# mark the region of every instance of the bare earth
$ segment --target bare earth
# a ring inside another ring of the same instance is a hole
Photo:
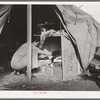
[[[37,73],[33,74],[36,76],[31,78],[33,79],[32,80],[31,83],[28,83],[25,74],[18,75],[14,75],[14,72],[10,72],[12,73],[9,73],[5,75],[1,76],[0,81],[0,90],[34,90],[32,91],[43,90],[41,91],[45,90],[50,91],[48,90],[53,91],[60,91],[58,90],[65,91],[98,91],[100,90],[99,86],[100,82],[99,79],[93,78],[84,79],[79,77],[75,78],[75,79],[63,81],[55,79],[51,76],[50,76],[45,73]]]

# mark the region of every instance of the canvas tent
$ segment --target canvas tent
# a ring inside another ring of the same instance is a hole
[[[76,53],[76,55],[79,61],[81,66],[83,69],[83,70],[87,67],[89,62],[90,62],[94,55],[96,47],[99,47],[100,45],[100,24],[97,22],[89,15],[75,6],[73,5],[57,5],[55,6],[51,6],[53,7],[55,12],[60,20],[66,32],[66,33],[67,34],[63,34],[66,38],[66,35],[69,37],[69,40],[73,46],[74,49]],[[12,6],[10,6],[4,5],[0,7],[0,29],[2,32],[2,28],[8,16],[11,9],[12,8],[13,10]]]
[[[69,31],[71,35],[69,36],[72,38],[74,38],[73,41],[75,44],[77,46],[81,61],[83,68],[84,70],[88,65],[88,64],[91,60],[93,57],[94,56],[96,47],[99,47],[100,45],[100,24],[94,20],[91,16],[86,13],[78,8],[72,5],[69,5],[65,6],[67,5],[60,6],[62,5],[57,5],[57,7],[60,11],[60,12],[62,15],[64,22],[62,20],[63,25],[67,26],[63,28],[65,28]]]

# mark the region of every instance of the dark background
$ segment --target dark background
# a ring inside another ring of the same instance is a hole
[[[9,15],[9,22],[8,24],[8,19],[5,24],[2,32],[0,36],[0,66],[6,69],[7,67],[11,68],[10,66],[10,62],[12,57],[15,52],[23,43],[27,42],[27,6],[25,5],[13,5],[13,7]],[[36,5],[32,6],[32,40],[38,39],[41,32],[40,33],[41,28],[42,27],[40,26],[46,22],[52,23],[52,25],[48,27],[50,28],[54,28],[52,29],[58,30],[60,27],[60,22],[56,14],[55,13],[52,5]],[[52,39],[57,43],[58,40]],[[36,36],[33,35],[35,34]]]
[[[14,5],[10,13],[10,23],[8,23],[8,20],[6,23],[4,27],[1,35],[0,36],[0,43],[5,41],[9,42],[14,41],[18,41],[22,43],[26,42],[27,36],[27,6],[25,5]],[[47,5],[35,5],[33,6],[32,7],[32,34],[39,34],[39,27],[41,27],[40,23],[41,24],[42,24],[46,22],[47,21],[54,24],[52,26],[51,28],[59,29],[59,26],[60,22],[57,16],[54,11],[53,6]]]

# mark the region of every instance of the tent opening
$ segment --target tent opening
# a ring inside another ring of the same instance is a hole
[[[47,29],[49,29],[47,30],[53,29],[57,31],[63,28],[59,19],[56,14],[52,5],[36,5],[32,6],[32,12],[33,10],[32,15],[33,17],[32,18],[33,26],[32,24],[33,30],[32,29],[33,33],[32,31],[33,34],[33,38],[34,36],[33,41],[36,39],[40,39],[41,31],[42,26],[45,24]],[[61,39],[58,37],[51,37],[47,39],[44,44],[43,48],[45,48],[49,50],[50,51],[54,51],[56,48],[57,50],[61,48]]]

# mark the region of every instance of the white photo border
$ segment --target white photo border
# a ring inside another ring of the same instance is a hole
[[[83,99],[87,99],[85,100],[90,99],[100,99],[100,91],[0,91],[0,98],[3,99],[3,98],[8,99],[8,98],[13,99],[15,98],[16,99],[20,98],[25,99],[29,99],[27,100],[32,99],[32,100],[35,99],[44,99],[42,98],[47,99],[51,99],[49,98],[53,99],[51,98],[56,99],[58,98],[61,99],[59,98],[64,99],[69,99],[67,100],[72,99],[80,99],[78,100]],[[59,5],[64,4],[77,4],[75,3],[79,4],[83,3],[94,4],[99,3],[100,5],[100,2],[98,1],[94,1],[96,2],[92,1],[87,1],[89,2],[85,1],[50,1],[52,2],[44,1],[45,2],[41,1],[36,2],[38,1],[28,1],[30,2],[26,1],[25,2],[23,1],[19,2],[15,1],[11,2],[13,1],[6,2],[8,1],[3,1],[1,2],[0,0],[0,4],[11,4],[22,5],[26,5],[30,4],[35,5],[39,4],[40,5],[45,5],[43,4],[47,5],[50,4],[48,5],[57,4]]]

